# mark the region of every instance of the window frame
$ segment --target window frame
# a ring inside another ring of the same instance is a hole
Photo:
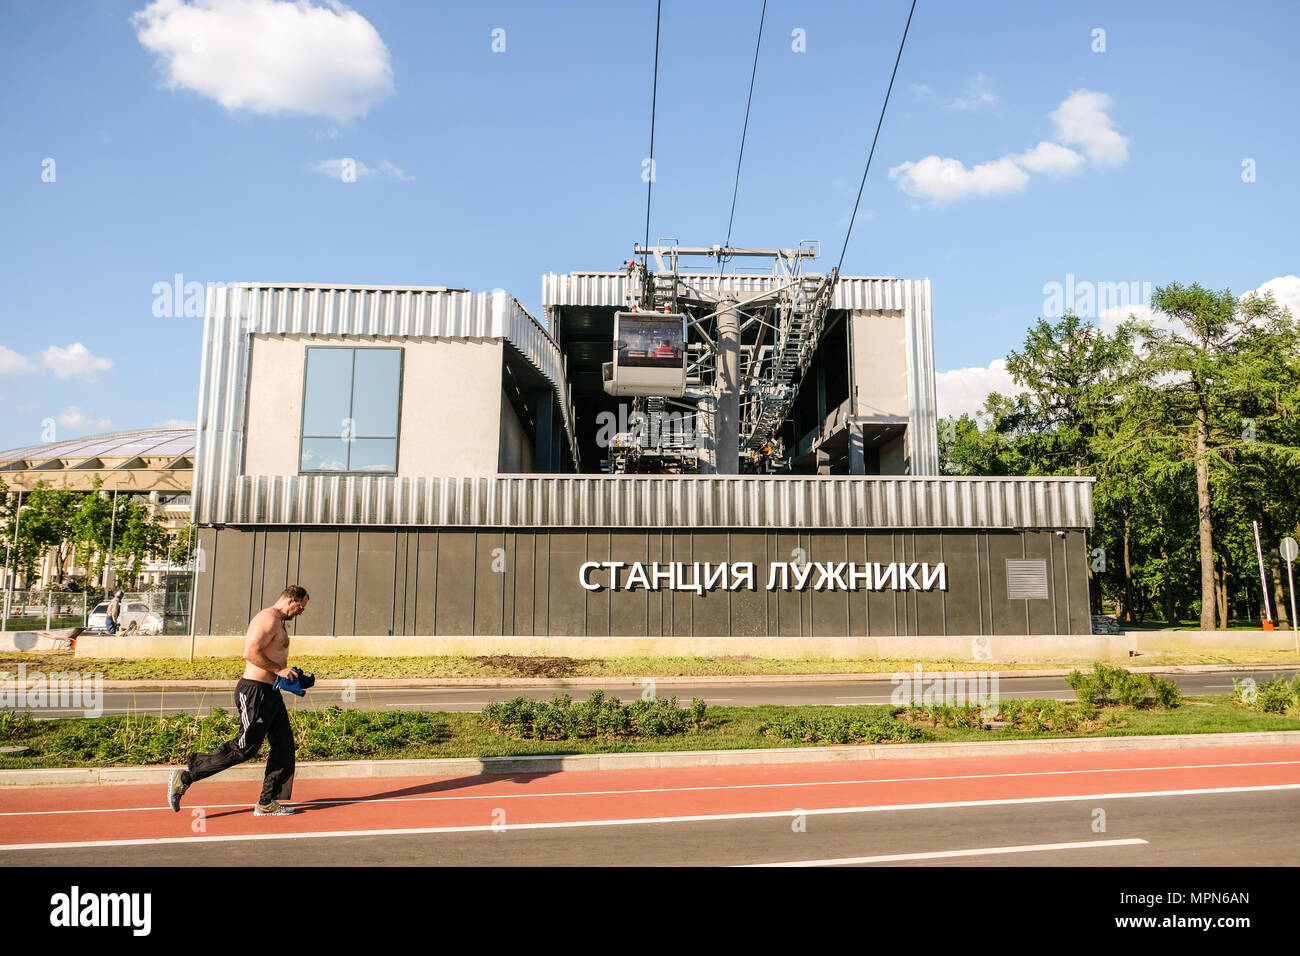
[[[302,383],[300,405],[301,409],[300,420],[297,474],[303,476],[394,476],[399,475],[401,447],[401,426],[405,361],[405,349],[400,346],[334,345],[308,345],[304,352]],[[305,440],[321,438],[339,440],[338,436],[330,435],[323,436],[306,434],[307,395],[310,354],[313,350],[343,350],[351,352],[349,392],[349,418],[351,418],[355,399],[356,352],[363,350],[398,352],[396,428],[393,436],[365,435],[352,435],[353,439],[392,439],[395,443],[394,462],[392,470],[379,471],[371,470],[357,471],[351,470],[351,442],[348,443],[347,469],[341,470],[303,470],[302,459]]]

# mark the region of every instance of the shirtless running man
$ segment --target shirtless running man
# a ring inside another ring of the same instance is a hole
[[[259,612],[249,624],[243,656],[246,663],[243,676],[235,688],[235,702],[242,728],[240,735],[211,753],[189,755],[187,769],[173,771],[168,786],[168,802],[173,810],[179,812],[180,800],[191,784],[255,757],[264,739],[269,738],[270,748],[261,796],[253,811],[256,816],[293,814],[295,809],[279,802],[290,799],[295,768],[295,747],[287,711],[279,691],[273,687],[277,675],[291,681],[297,673],[287,666],[289,638],[284,623],[302,613],[310,599],[306,590],[297,584],[285,588],[274,605]]]

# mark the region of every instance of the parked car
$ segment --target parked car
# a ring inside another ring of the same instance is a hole
[[[118,633],[150,635],[163,634],[163,619],[159,614],[152,612],[146,604],[136,601],[124,603],[119,619]],[[88,618],[87,631],[105,632],[108,606],[106,601],[95,606]]]

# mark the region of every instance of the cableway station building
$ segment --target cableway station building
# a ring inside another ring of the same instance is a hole
[[[308,611],[293,624],[297,637],[329,638],[341,653],[576,653],[601,650],[762,653],[765,647],[815,651],[865,638],[1090,634],[1086,533],[1093,520],[1089,478],[960,478],[939,476],[930,281],[806,274],[797,255],[778,253],[772,274],[686,272],[677,256],[656,249],[657,272],[633,259],[625,271],[545,275],[542,323],[505,291],[475,292],[440,287],[244,284],[210,290],[204,336],[192,501],[201,554],[192,622],[196,637],[242,635],[251,615],[296,581],[312,594]]]

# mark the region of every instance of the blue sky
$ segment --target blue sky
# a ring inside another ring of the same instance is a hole
[[[0,4],[0,447],[194,418],[202,318],[156,314],[156,283],[278,281],[506,288],[539,317],[543,273],[617,268],[643,236],[655,3],[431,3],[273,4],[271,0]],[[1044,310],[1047,284],[1197,282],[1241,293],[1265,285],[1300,302],[1297,230],[1296,38],[1300,35],[1300,5],[1288,2],[1042,4],[919,1],[844,272],[932,279],[941,399],[950,409],[1000,382],[996,364]],[[815,3],[769,0],[732,243],[769,246],[820,237],[828,270],[838,254],[907,11],[907,2]],[[664,0],[652,234],[692,244],[723,242],[761,0],[701,4]]]

